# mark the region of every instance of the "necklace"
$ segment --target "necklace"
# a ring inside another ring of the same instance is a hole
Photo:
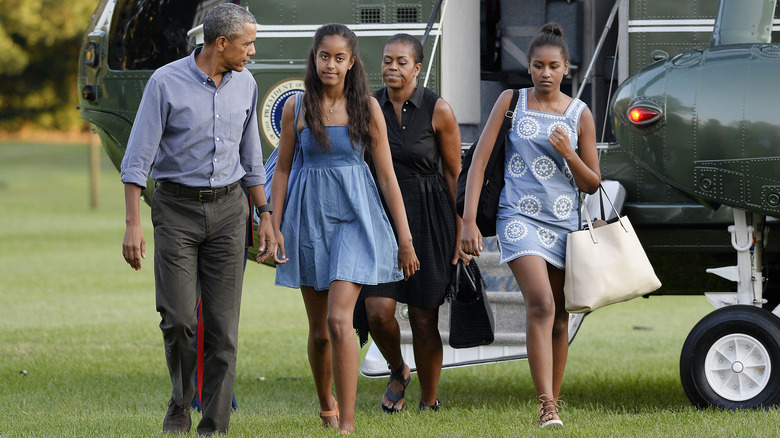
[[[339,103],[344,97],[344,93],[332,106],[328,106],[325,102],[325,100],[323,97],[323,102],[331,115],[333,114],[333,111]],[[330,117],[326,115],[326,120],[330,122]]]
[[[532,96],[540,111],[544,112],[544,111],[535,96],[535,87],[532,92]],[[560,108],[562,101],[563,93],[560,93],[560,96],[558,105],[556,108],[555,114],[559,114]]]

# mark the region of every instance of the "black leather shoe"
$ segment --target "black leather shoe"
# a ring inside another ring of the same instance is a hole
[[[168,434],[189,433],[191,426],[190,406],[184,407],[177,406],[172,398],[168,405],[168,409],[163,422],[163,433]]]

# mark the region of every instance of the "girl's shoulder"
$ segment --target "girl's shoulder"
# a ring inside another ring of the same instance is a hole
[[[367,95],[364,102],[365,107],[371,111],[371,112],[378,111],[381,115],[381,106],[378,100],[375,96],[371,95]]]
[[[284,109],[288,108],[293,109],[299,101],[301,106],[303,101],[304,96],[305,92],[298,92],[291,95],[284,101],[283,108]]]

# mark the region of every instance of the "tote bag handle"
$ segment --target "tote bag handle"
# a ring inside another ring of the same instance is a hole
[[[615,213],[617,218],[620,223],[623,230],[627,233],[629,232],[624,223],[623,222],[622,217],[616,209],[614,205],[601,184],[599,184],[599,195],[605,197],[609,203]],[[589,233],[594,244],[598,243],[598,239],[593,232],[594,227],[587,207],[581,209],[585,212]],[[578,197],[578,199],[581,195],[581,191]]]

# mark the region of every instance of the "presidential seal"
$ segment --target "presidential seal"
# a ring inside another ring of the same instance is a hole
[[[304,81],[300,79],[285,79],[271,87],[261,102],[260,121],[261,130],[266,141],[273,149],[277,146],[281,130],[281,119],[283,106],[287,99],[297,93],[304,91]]]

